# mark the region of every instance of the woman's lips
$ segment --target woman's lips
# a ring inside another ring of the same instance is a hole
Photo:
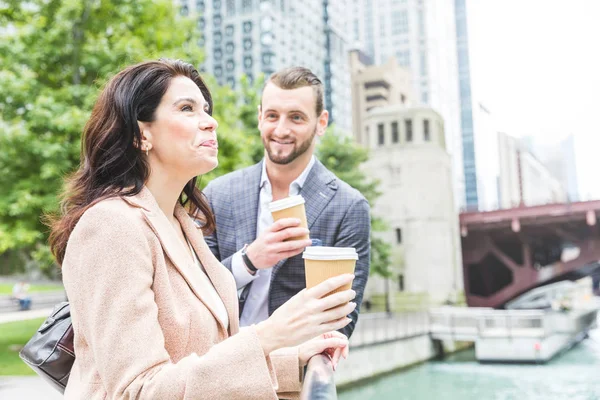
[[[206,140],[200,144],[200,147],[206,147],[214,149],[218,149],[218,142],[215,140]]]

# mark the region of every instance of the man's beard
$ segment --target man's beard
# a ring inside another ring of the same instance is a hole
[[[271,162],[281,165],[286,165],[292,162],[306,152],[310,147],[312,143],[317,132],[317,128],[316,126],[310,138],[300,144],[300,147],[294,148],[290,154],[286,156],[278,156],[272,153],[269,144],[269,140],[263,137],[263,144],[269,158]]]

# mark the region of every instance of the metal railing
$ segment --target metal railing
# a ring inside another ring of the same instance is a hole
[[[308,363],[302,389],[300,395],[300,400],[336,400],[337,396],[332,363],[329,357],[322,354],[311,357]]]
[[[415,312],[395,313],[377,313],[361,314],[356,327],[350,340],[350,344],[351,348],[367,346],[424,335],[429,334],[429,316],[427,311],[413,311]]]

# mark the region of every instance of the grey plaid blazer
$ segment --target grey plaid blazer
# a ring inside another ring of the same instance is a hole
[[[357,309],[350,315],[352,322],[341,331],[350,338],[358,318],[358,314],[369,272],[370,260],[370,208],[368,202],[358,191],[339,179],[316,159],[300,193],[304,197],[310,236],[321,240],[323,246],[344,247],[355,247],[359,257],[356,267],[353,288],[356,292]],[[253,166],[227,174],[210,182],[204,190],[216,219],[216,232],[205,238],[214,255],[231,271],[231,259],[232,255],[255,240],[257,232],[257,219],[262,162]],[[282,261],[274,266],[269,291],[269,315],[294,295],[305,287],[304,261],[301,254]]]

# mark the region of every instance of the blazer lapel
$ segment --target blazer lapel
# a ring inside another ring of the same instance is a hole
[[[241,181],[236,183],[237,187],[234,187],[232,191],[233,200],[233,220],[237,226],[236,233],[236,249],[241,249],[245,244],[249,244],[256,239],[257,229],[257,219],[259,203],[260,185],[260,181],[263,161],[246,170],[245,170],[241,177]]]
[[[143,188],[139,195],[131,197],[122,197],[125,201],[136,206],[141,207],[143,216],[150,227],[156,235],[161,243],[163,250],[174,266],[185,280],[192,291],[200,301],[202,301],[215,317],[221,329],[226,332],[223,322],[217,317],[215,305],[210,297],[202,294],[207,293],[206,285],[198,274],[202,273],[193,263],[189,249],[177,238],[176,233],[170,222],[159,207],[150,191],[146,188]],[[186,229],[182,216],[176,216],[187,236],[189,228]],[[181,209],[189,221],[193,225],[193,221],[188,217],[186,211]],[[176,210],[176,214],[181,212],[177,206]],[[188,237],[191,243],[192,238]]]
[[[316,160],[314,165],[309,174],[306,181],[299,193],[304,197],[307,217],[308,228],[310,229],[324,209],[334,196],[337,190],[336,176],[324,167],[320,161]]]
[[[239,318],[236,305],[238,300],[235,291],[231,285],[231,274],[214,256],[204,240],[200,229],[188,215],[187,211],[178,204],[175,214],[179,221],[187,237],[195,251],[206,273],[224,304],[227,311],[229,323],[230,332],[238,332]],[[221,322],[217,317],[212,308],[210,308],[218,321]],[[199,273],[203,273],[196,268]]]

